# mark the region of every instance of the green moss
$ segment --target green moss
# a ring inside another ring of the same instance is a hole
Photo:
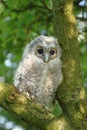
[[[62,50],[62,62],[63,66],[62,68],[63,72],[63,76],[64,78],[62,83],[58,90],[57,97],[60,104],[62,108],[64,113],[67,117],[71,123],[72,126],[72,123],[74,128],[78,128],[80,130],[87,129],[86,125],[82,125],[84,124],[84,118],[87,110],[86,107],[85,96],[85,92],[83,86],[82,69],[81,71],[80,62],[79,47],[77,38],[78,34],[78,32],[76,28],[76,22],[75,17],[73,13],[73,1],[71,0],[66,1],[64,0],[61,1],[55,0],[53,2],[53,8],[54,20],[53,18],[54,24],[54,33],[55,35],[59,40]]]

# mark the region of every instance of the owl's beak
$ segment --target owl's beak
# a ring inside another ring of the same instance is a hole
[[[47,55],[49,54],[45,55],[44,60],[45,63],[48,63],[49,61],[49,55]]]

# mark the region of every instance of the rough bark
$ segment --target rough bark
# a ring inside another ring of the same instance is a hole
[[[63,73],[64,79],[62,84],[59,88],[57,93],[57,97],[60,104],[62,108],[64,113],[67,117],[74,129],[79,130],[87,130],[87,111],[86,102],[85,93],[83,85],[82,72],[80,65],[80,59],[78,43],[77,36],[78,38],[78,32],[76,28],[76,21],[73,12],[73,0],[53,0],[53,5],[54,27],[54,31],[55,35],[59,40],[62,50],[62,57],[63,69]]]

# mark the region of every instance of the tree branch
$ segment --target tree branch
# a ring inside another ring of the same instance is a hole
[[[48,11],[52,11],[47,5],[44,0],[40,0],[41,2]]]
[[[76,16],[76,19],[82,21],[87,21],[87,18],[80,17]]]
[[[34,104],[36,103],[32,101],[27,98],[23,93],[19,93],[17,89],[13,86],[8,84],[2,83],[0,83],[0,106],[1,106],[7,110],[11,112],[12,112],[17,115],[27,123],[31,123],[35,125],[40,128],[42,129],[40,130],[63,130],[64,127],[65,129],[66,130],[74,130],[69,125],[65,116],[62,115],[62,116],[57,119],[58,118],[54,116],[54,115],[49,112],[44,108],[38,104]]]

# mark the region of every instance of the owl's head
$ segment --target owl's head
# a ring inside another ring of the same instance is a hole
[[[61,51],[60,46],[57,40],[58,39],[53,38],[55,37],[49,36],[50,37],[42,35],[36,38],[32,41],[30,42],[32,43],[28,44],[25,50],[23,55],[23,59],[29,54],[33,54],[44,61],[46,63],[47,63],[51,60],[52,60],[56,58],[60,58],[61,56]]]

